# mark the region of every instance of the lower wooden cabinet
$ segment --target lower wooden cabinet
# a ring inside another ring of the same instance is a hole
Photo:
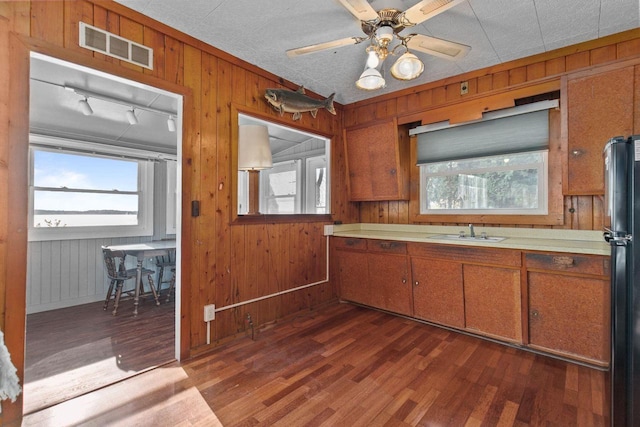
[[[610,362],[610,281],[608,277],[608,259],[604,257],[577,256],[562,254],[528,254],[528,269],[536,269],[527,272],[528,292],[528,301],[529,345],[535,348],[605,366]]]
[[[340,298],[416,318],[600,366],[607,366],[610,358],[610,313],[609,258],[604,256],[533,252],[505,249],[400,242],[364,239],[333,238],[334,259],[337,263]]]
[[[457,328],[465,328],[465,323],[462,263],[449,261],[423,258],[411,257],[411,266],[412,276],[414,317]]]
[[[412,295],[409,274],[408,259],[406,255],[406,247],[403,243],[357,239],[334,239],[334,245],[339,271],[340,298],[405,315],[412,315]]]
[[[341,250],[336,258],[338,263],[339,275],[340,298],[368,305],[373,305],[371,286],[368,276],[369,255],[365,252],[360,252]]]
[[[386,310],[405,315],[412,315],[412,296],[411,287],[409,280],[408,261],[406,255],[400,255],[373,253],[369,253],[369,281],[371,288],[371,295],[372,301],[370,305]]]
[[[474,265],[465,265],[463,274],[466,328],[481,334],[516,342],[522,343],[521,297],[520,270]]]

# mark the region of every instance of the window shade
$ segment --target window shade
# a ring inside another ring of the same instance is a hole
[[[549,145],[549,134],[548,109],[536,111],[456,126],[421,133],[417,132],[417,164],[424,164],[459,159],[471,158],[547,149]]]

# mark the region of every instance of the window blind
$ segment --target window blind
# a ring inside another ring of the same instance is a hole
[[[417,164],[435,163],[444,161],[515,153],[547,149],[549,145],[549,132],[548,109],[558,105],[557,100],[532,104],[487,114],[482,120],[456,126],[428,125],[412,130],[412,134],[417,134]]]

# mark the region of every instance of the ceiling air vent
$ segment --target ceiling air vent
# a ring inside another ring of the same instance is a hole
[[[153,70],[153,50],[147,47],[92,26],[80,21],[80,46],[125,61]]]

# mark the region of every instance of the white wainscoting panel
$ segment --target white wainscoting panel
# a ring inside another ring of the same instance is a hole
[[[29,242],[28,251],[27,292],[27,314],[33,313],[104,300],[106,295],[109,283],[106,276],[101,247],[105,245],[111,245],[144,242],[152,240],[152,237],[130,237],[128,238],[111,238],[53,241],[39,241]],[[130,268],[134,268],[136,263],[135,257],[127,257],[127,263]],[[155,265],[152,259],[146,259],[144,267],[155,269]],[[132,280],[129,284],[129,288],[133,286]]]

